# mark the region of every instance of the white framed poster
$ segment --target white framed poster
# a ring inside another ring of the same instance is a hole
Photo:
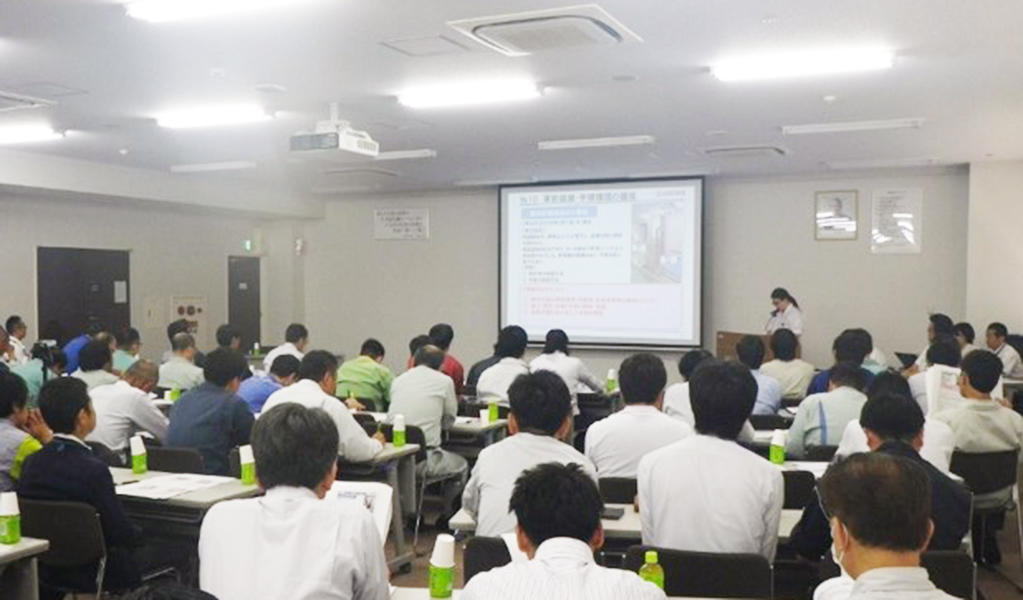
[[[858,192],[854,190],[840,190],[838,191],[823,191],[815,193],[815,240],[856,240],[858,233]]]
[[[919,254],[922,249],[922,219],[923,191],[917,187],[905,189],[887,189],[875,190],[872,195],[871,252],[875,254]]]
[[[429,217],[429,209],[376,209],[374,213],[374,240],[424,240],[430,238]]]

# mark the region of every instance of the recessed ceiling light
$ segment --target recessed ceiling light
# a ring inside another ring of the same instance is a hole
[[[0,144],[13,144],[38,142],[59,139],[64,137],[64,133],[58,132],[46,125],[11,125],[7,126],[0,126]]]
[[[208,127],[243,124],[264,121],[273,118],[263,108],[257,105],[219,105],[172,111],[157,116],[158,125],[167,128],[189,128]]]
[[[232,170],[239,170],[256,168],[257,164],[251,161],[224,161],[222,162],[200,163],[190,164],[174,165],[170,167],[170,171],[174,173],[193,173]]]
[[[409,88],[399,94],[398,100],[402,104],[411,108],[432,108],[461,106],[526,100],[538,97],[542,94],[536,83],[527,79],[503,79],[499,80],[485,80]]]
[[[656,141],[656,137],[651,135],[636,135],[632,136],[625,136],[593,138],[570,139],[542,141],[537,144],[539,150],[543,151],[603,147],[611,147],[654,144]]]
[[[922,127],[925,118],[901,118],[899,119],[840,122],[794,125],[787,125],[781,127],[783,135],[796,135],[874,131],[904,129],[916,129]]]
[[[884,69],[891,68],[894,63],[894,51],[880,47],[862,47],[857,48],[823,49],[808,49],[795,52],[773,53],[760,53],[723,60],[712,67],[713,75],[722,81],[739,81],[775,79],[834,74]]]
[[[271,83],[263,83],[255,85],[253,89],[258,92],[267,93],[282,94],[287,92],[287,88],[283,85]]]
[[[158,23],[219,16],[227,14],[258,10],[291,4],[294,0],[136,0],[126,4],[126,11],[129,16],[141,20]]]
[[[934,166],[940,163],[939,159],[928,157],[922,158],[875,159],[825,161],[823,164],[828,168],[834,170],[849,170],[883,168],[900,168]]]
[[[433,158],[437,156],[436,150],[430,149],[416,149],[414,150],[405,150],[381,152],[375,157],[375,160],[382,161],[427,158]]]
[[[130,149],[125,147],[119,149],[118,152],[121,156],[125,156],[129,154],[130,150]]]
[[[833,95],[826,95],[822,97],[822,99],[825,103],[831,104],[837,101],[837,96]]]

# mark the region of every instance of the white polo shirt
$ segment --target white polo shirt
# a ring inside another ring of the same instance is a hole
[[[388,412],[389,417],[399,414],[403,415],[406,424],[422,428],[427,446],[433,448],[440,447],[442,440],[442,431],[446,421],[449,426],[457,415],[458,405],[453,380],[445,374],[424,365],[420,365],[409,370],[396,378],[391,384],[390,393],[391,402]]]
[[[495,400],[504,406],[508,406],[508,388],[518,376],[529,373],[529,365],[519,358],[506,357],[484,371],[480,376],[476,386],[478,400],[483,401]]]
[[[663,413],[654,406],[646,404],[628,405],[622,410],[591,425],[586,432],[585,445],[585,454],[595,465],[599,478],[612,477],[635,478],[640,460],[646,454],[694,434],[693,428],[682,420],[673,418]]]
[[[113,450],[120,450],[127,446],[129,438],[139,431],[147,431],[161,441],[167,436],[168,419],[153,403],[148,393],[132,386],[123,379],[111,384],[99,386],[89,391],[96,416],[96,428],[87,436],[86,441],[98,442]]]

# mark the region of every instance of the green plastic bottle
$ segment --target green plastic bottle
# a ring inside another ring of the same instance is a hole
[[[18,543],[21,539],[21,530],[20,513],[18,505],[17,496],[15,492],[5,492],[0,494],[0,544],[12,545]]]
[[[776,430],[772,436],[771,442],[769,448],[769,461],[774,464],[779,465],[784,465],[786,458],[786,432],[783,430]]]
[[[606,380],[605,390],[607,394],[613,394],[618,388],[617,377],[617,373],[615,369],[609,369]]]
[[[649,549],[645,554],[645,564],[639,570],[638,574],[644,580],[652,583],[660,589],[664,590],[664,580],[665,576],[663,567],[658,562],[658,552]]]
[[[144,474],[148,471],[147,452],[142,438],[138,436],[133,436],[130,440],[130,444],[132,467],[133,474]]]
[[[395,415],[393,422],[393,436],[392,443],[394,447],[403,447],[406,443],[406,427],[403,415]]]
[[[170,391],[170,401],[175,402],[179,400],[181,396],[181,389],[178,387],[173,387]]]
[[[492,423],[496,422],[499,418],[499,406],[496,401],[492,401],[488,403],[488,422]]]

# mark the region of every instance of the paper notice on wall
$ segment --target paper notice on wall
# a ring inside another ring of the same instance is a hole
[[[429,215],[429,209],[379,209],[374,211],[374,240],[424,240],[430,238]]]
[[[124,304],[128,302],[128,290],[127,281],[121,280],[116,280],[113,285],[114,297],[114,304]]]
[[[871,252],[875,254],[916,254],[922,251],[922,216],[923,194],[922,189],[892,189],[874,190],[872,198]]]

